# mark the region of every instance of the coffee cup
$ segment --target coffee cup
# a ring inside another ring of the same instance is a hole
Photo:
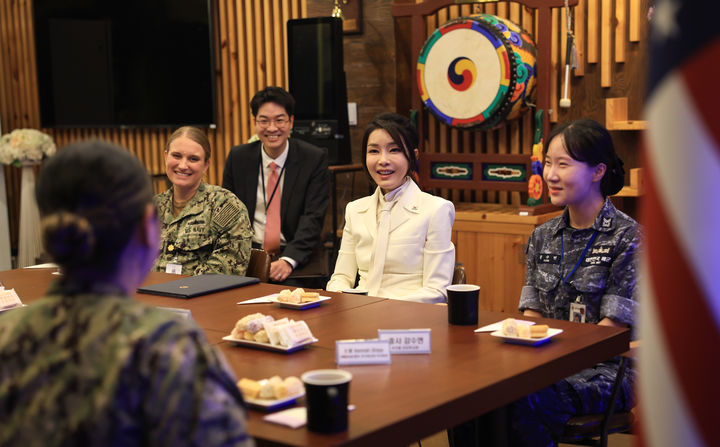
[[[334,433],[347,430],[348,422],[348,397],[349,387],[352,376],[349,372],[337,369],[322,369],[305,372],[301,375],[301,379],[305,386],[307,410],[307,427],[309,431],[324,433]]]
[[[455,284],[447,287],[448,303],[448,323],[454,325],[476,325],[478,321],[478,300],[480,287],[476,285],[466,284]]]

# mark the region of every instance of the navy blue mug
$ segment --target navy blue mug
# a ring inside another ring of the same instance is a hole
[[[476,325],[478,322],[478,303],[480,286],[468,284],[456,284],[447,287],[448,303],[448,323],[454,325]]]
[[[305,386],[306,394],[307,418],[307,427],[309,431],[324,433],[334,433],[347,430],[348,422],[348,399],[349,385],[353,375],[347,371],[336,369],[322,369],[309,371],[302,374],[301,379]]]

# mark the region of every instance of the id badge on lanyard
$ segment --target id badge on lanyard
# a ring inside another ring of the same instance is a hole
[[[586,319],[586,305],[577,301],[570,304],[570,310],[569,319],[570,321],[584,323]],[[579,296],[578,299],[582,299]]]
[[[578,295],[575,302],[570,303],[569,321],[584,323],[586,320],[586,304],[582,303],[582,296]],[[598,230],[595,231],[590,239],[575,265],[568,275],[563,278],[562,285],[565,286],[570,277],[574,274],[598,235]],[[559,268],[562,269],[562,260],[564,256],[564,238],[561,231],[561,256]]]
[[[172,261],[173,262],[166,263],[165,273],[176,274],[178,275],[182,274],[182,264],[179,263],[176,255]],[[175,250],[174,245],[170,244],[167,249],[171,252]]]

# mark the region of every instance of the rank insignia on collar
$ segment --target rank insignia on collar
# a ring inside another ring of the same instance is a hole
[[[603,217],[602,220],[601,226],[604,228],[610,228],[612,224],[613,219],[611,217],[609,218]]]

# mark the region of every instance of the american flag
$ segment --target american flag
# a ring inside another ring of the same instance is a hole
[[[651,65],[645,114],[649,122],[649,130],[645,135],[643,163],[645,167],[646,191],[641,210],[641,220],[646,235],[641,281],[640,339],[638,394],[640,414],[640,444],[647,446],[720,446],[720,148],[720,26],[717,3],[694,0],[657,0],[651,23]]]

